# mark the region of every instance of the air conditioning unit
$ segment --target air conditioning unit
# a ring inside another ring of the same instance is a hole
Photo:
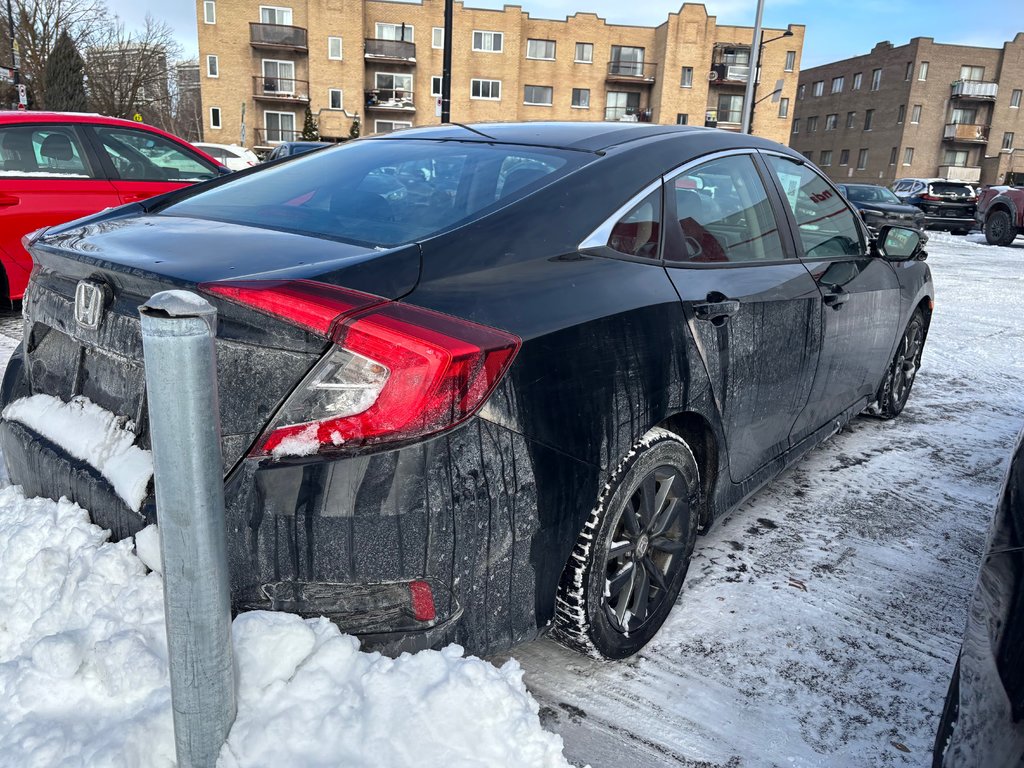
[[[720,74],[713,70],[708,73],[707,79],[712,82],[718,79]]]

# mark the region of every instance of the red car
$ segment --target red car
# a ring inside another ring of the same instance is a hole
[[[112,207],[134,202],[199,181],[210,179],[228,172],[221,164],[177,137],[147,125],[98,115],[25,111],[0,111],[0,263],[2,267],[0,301],[21,299],[32,267],[32,259],[22,246],[21,237],[42,227],[58,224]]]

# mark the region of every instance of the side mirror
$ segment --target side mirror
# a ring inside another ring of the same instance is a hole
[[[218,176],[226,176],[231,174],[232,170],[222,165],[218,165],[217,170]]]
[[[923,247],[928,240],[922,231],[896,226],[886,225],[881,227],[872,245],[876,255],[891,261],[923,260],[927,255]]]

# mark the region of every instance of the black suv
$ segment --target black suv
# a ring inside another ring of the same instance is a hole
[[[926,225],[926,217],[919,207],[902,202],[890,189],[878,185],[864,184],[837,184],[842,193],[859,212],[865,223],[872,232],[877,232],[881,226],[887,224],[924,229]]]
[[[897,180],[892,187],[893,191],[903,202],[920,208],[925,214],[926,228],[950,231],[954,234],[966,235],[975,225],[974,219],[977,202],[977,194],[975,188],[968,183],[935,178],[909,178]]]

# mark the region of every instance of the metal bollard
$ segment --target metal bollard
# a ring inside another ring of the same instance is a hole
[[[155,486],[162,555],[166,622],[177,763],[180,768],[213,768],[237,713],[231,633],[230,599],[227,566],[221,441],[215,355],[216,309],[202,297],[185,291],[166,291],[153,295],[140,309]]]

